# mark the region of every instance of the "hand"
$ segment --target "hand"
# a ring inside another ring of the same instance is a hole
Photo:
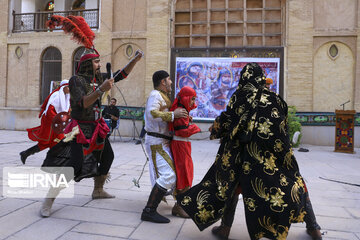
[[[135,53],[135,57],[133,58],[135,62],[137,62],[141,59],[144,54],[141,50],[138,49]]]
[[[188,116],[188,114],[186,110],[187,109],[182,108],[178,108],[174,110],[174,118],[183,118]]]
[[[100,90],[104,92],[110,90],[112,87],[114,83],[114,79],[112,77],[111,79],[107,79],[101,84],[99,88],[100,88]]]
[[[191,116],[189,116],[189,121],[192,122],[193,121],[193,117]]]

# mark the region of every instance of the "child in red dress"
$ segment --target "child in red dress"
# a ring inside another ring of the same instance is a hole
[[[191,154],[191,143],[189,139],[190,136],[199,132],[200,132],[200,128],[195,124],[190,124],[192,117],[188,115],[187,117],[183,118],[176,118],[173,123],[169,123],[169,127],[170,131],[174,133],[173,139],[171,143],[171,149],[175,165],[177,177],[176,188],[178,194],[187,190],[192,186],[193,176],[193,164]],[[195,103],[196,95],[195,90],[190,87],[186,86],[180,90],[170,110],[170,111],[174,111],[175,109],[180,107],[185,109],[189,112],[197,107]],[[172,210],[172,214],[176,216],[185,217],[189,217],[176,203]]]

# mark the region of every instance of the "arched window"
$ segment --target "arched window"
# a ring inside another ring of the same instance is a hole
[[[48,47],[44,52],[42,58],[42,64],[41,85],[41,99],[40,97],[41,103],[42,103],[50,93],[50,87],[52,82],[61,81],[62,69],[62,57],[61,53],[57,48],[53,47]]]
[[[83,53],[85,48],[84,47],[80,47],[78,48],[74,51],[73,58],[73,66],[72,75],[75,75],[76,73],[77,68],[82,54]]]

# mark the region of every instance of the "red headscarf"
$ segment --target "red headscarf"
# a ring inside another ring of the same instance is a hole
[[[190,99],[191,101],[192,97],[196,97],[196,92],[193,88],[186,86],[182,88],[175,99],[171,108],[170,107],[170,111],[174,111],[176,108],[181,107],[185,108],[185,109],[189,112],[197,107],[197,106],[194,102],[193,106],[190,106]]]

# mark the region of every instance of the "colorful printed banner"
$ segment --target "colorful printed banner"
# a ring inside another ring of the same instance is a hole
[[[280,58],[207,58],[177,57],[176,62],[175,89],[175,96],[183,86],[189,86],[195,89],[197,93],[197,98],[196,103],[198,107],[191,112],[191,115],[196,119],[213,119],[220,115],[220,113],[226,109],[226,106],[232,94],[235,92],[242,68],[249,62],[257,62],[264,70],[266,77],[273,79],[273,83],[270,87],[270,90],[279,93]]]

